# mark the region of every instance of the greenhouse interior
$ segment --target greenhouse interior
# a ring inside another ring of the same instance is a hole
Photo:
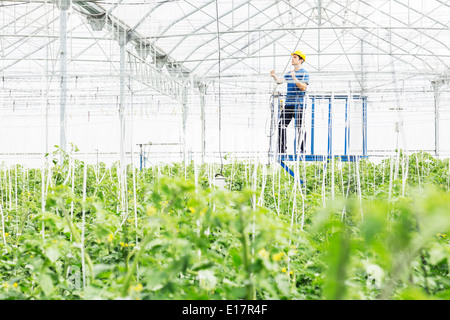
[[[0,199],[1,220],[0,299],[245,299],[249,300],[382,299],[450,299],[449,261],[450,197],[450,2],[445,0],[77,0],[1,0],[0,5]],[[301,102],[285,132],[287,150],[280,151],[282,119],[288,101],[291,72],[297,68],[293,58],[299,58],[303,75]],[[274,81],[273,73],[285,81]]]

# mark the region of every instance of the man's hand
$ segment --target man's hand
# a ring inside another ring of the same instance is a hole
[[[273,77],[277,84],[279,84],[283,83],[283,80],[277,77],[275,71],[273,70],[271,71],[270,72],[271,76]]]
[[[291,71],[290,74],[292,78],[292,80],[301,91],[306,91],[307,88],[307,84],[299,81],[296,77],[295,71]]]
[[[294,81],[297,80],[295,71],[291,71],[290,74],[292,78]]]

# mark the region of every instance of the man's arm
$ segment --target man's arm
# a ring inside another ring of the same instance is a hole
[[[270,73],[272,77],[273,77],[277,84],[281,84],[285,81],[284,80],[282,77],[281,79],[276,75],[274,70],[273,69]]]
[[[296,85],[301,91],[306,91],[307,87],[308,84],[297,79],[294,71],[292,71],[291,74],[293,81]]]

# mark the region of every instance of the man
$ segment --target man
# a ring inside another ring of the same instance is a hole
[[[305,60],[305,56],[302,52],[297,50],[293,53],[291,53],[292,57],[291,63],[294,68],[294,70],[284,76],[284,79],[277,76],[273,70],[270,73],[278,85],[286,81],[287,83],[287,92],[285,106],[280,115],[280,121],[278,125],[279,137],[279,153],[286,153],[287,146],[286,145],[286,128],[295,116],[297,119],[295,126],[298,132],[298,136],[300,139],[300,130],[303,118],[304,99],[305,93],[309,84],[309,75],[302,65]],[[306,132],[301,140],[300,152],[305,153],[306,137]]]

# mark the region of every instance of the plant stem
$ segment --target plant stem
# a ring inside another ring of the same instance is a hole
[[[246,298],[248,300],[255,300],[255,292],[253,283],[250,262],[249,253],[246,234],[245,233],[245,223],[242,210],[239,215],[240,222],[240,226],[239,230],[240,234],[240,238],[243,249],[243,261],[245,269],[247,273],[248,280],[249,282],[247,286],[246,287],[247,291]]]
[[[136,270],[140,257],[146,246],[154,236],[155,235],[149,232],[146,237],[145,237],[141,243],[141,247],[140,248],[135,255],[135,259],[133,261],[131,268],[128,268],[122,288],[121,292],[121,296],[124,297],[127,295],[130,284],[134,270]],[[129,255],[127,260],[129,260],[133,252],[132,250]]]
[[[69,227],[71,233],[76,243],[81,243],[80,237],[77,231],[74,227],[71,221],[68,216],[68,212],[64,209],[63,210],[65,218],[65,219]],[[91,281],[95,280],[94,279],[93,266],[92,261],[89,256],[89,255],[85,250],[84,252],[84,256],[88,265],[90,271],[91,277]]]

